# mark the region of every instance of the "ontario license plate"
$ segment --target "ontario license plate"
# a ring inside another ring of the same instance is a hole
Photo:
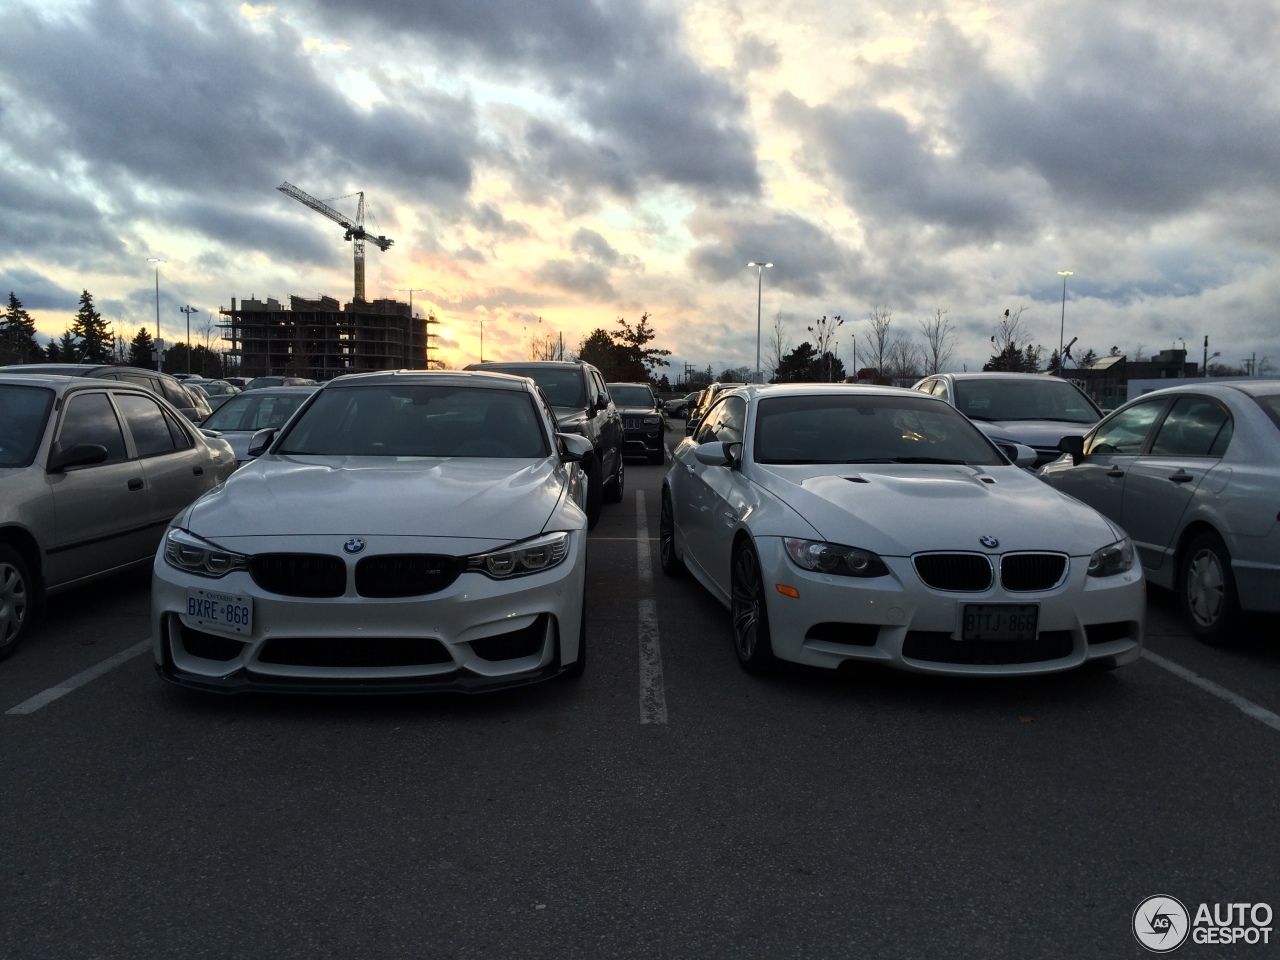
[[[963,606],[961,640],[1034,640],[1037,634],[1038,606],[1034,604],[1017,605],[1007,604],[968,604]]]
[[[187,609],[183,621],[206,629],[235,634],[248,634],[252,633],[253,599],[204,589],[189,588],[187,592]]]

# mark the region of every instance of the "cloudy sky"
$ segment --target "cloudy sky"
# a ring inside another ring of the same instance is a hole
[[[673,360],[722,368],[755,363],[756,277],[747,260],[771,259],[762,290],[765,333],[779,313],[794,343],[820,315],[842,315],[839,354],[865,350],[866,316],[877,303],[892,307],[894,330],[918,334],[918,323],[942,308],[960,333],[952,368],[983,363],[997,317],[1016,309],[1035,342],[1056,348],[1067,269],[1066,337],[1098,351],[1151,352],[1185,343],[1198,361],[1204,334],[1231,364],[1255,353],[1280,361],[1280,74],[1280,9],[1273,0],[955,0],[710,0],[686,3],[598,0],[428,0],[148,3],[125,0],[6,0],[0,15],[0,297],[14,290],[50,338],[65,330],[83,288],[126,336],[155,322],[155,275],[147,257],[160,257],[160,323],[172,337],[187,303],[209,314],[237,297],[351,296],[351,250],[338,227],[275,190],[285,180],[324,200],[364,190],[376,230],[396,239],[390,252],[368,249],[367,290],[371,299],[407,288],[440,319],[441,356],[457,367],[476,359],[482,319],[487,358],[523,358],[538,331],[560,331],[572,347],[590,330],[647,312]],[[354,214],[353,198],[331,201]]]

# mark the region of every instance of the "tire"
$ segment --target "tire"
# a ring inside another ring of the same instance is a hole
[[[587,653],[586,628],[586,597],[584,588],[584,592],[580,622],[578,652],[578,656],[575,662],[567,667],[563,672],[563,676],[569,679],[574,680],[581,678],[585,672]]]
[[[759,557],[752,544],[746,543],[733,553],[731,571],[731,613],[734,647],[740,665],[750,674],[760,676],[775,672],[779,664],[772,648],[764,586],[761,575]]]
[[[604,501],[612,504],[621,502],[624,496],[625,489],[624,459],[620,453],[617,457],[617,468],[614,476],[607,488],[603,491]]]
[[[599,457],[594,454],[586,463],[586,470],[588,486],[586,502],[586,512],[589,529],[593,529],[599,521],[603,499],[603,486],[602,469]]]
[[[685,572],[684,564],[676,554],[674,543],[674,521],[670,493],[664,485],[661,501],[659,536],[659,551],[660,567],[665,576],[674,578],[681,577]]]
[[[1219,536],[1211,531],[1196,536],[1188,545],[1181,558],[1178,592],[1183,614],[1194,635],[1201,641],[1211,645],[1223,645],[1232,640],[1241,618],[1238,598],[1228,550]]]
[[[34,612],[34,585],[25,560],[17,550],[7,545],[0,545],[0,660],[6,659],[14,653],[28,629]]]

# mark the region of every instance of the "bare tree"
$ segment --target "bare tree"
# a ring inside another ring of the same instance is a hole
[[[816,344],[816,354],[818,358],[827,358],[827,379],[831,380],[831,359],[828,357],[839,327],[844,323],[840,316],[833,316],[829,318],[824,315],[813,325],[806,328],[809,333],[813,334]]]
[[[892,345],[889,332],[892,319],[892,310],[890,305],[875,305],[867,318],[872,332],[868,339],[868,355],[874,359],[874,365],[878,375],[882,376],[886,365],[889,351]]]
[[[949,363],[954,353],[957,337],[956,329],[946,318],[947,310],[936,308],[934,317],[919,322],[925,341],[922,351],[923,373],[928,376],[941,372]]]
[[[996,353],[1001,354],[1017,347],[1018,342],[1028,342],[1030,338],[1021,320],[1022,315],[1027,307],[1021,306],[1014,313],[1006,309],[1003,316],[998,322],[996,332],[991,338]]]
[[[766,354],[765,361],[768,369],[774,376],[784,357],[792,352],[793,346],[791,339],[786,333],[782,313],[780,309],[776,314],[766,347]]]
[[[1146,361],[1148,358],[1144,342],[1138,341],[1133,347],[1128,359],[1135,361]]]
[[[922,367],[925,361],[927,351],[908,335],[899,335],[893,340],[886,354],[883,376],[894,381],[909,380],[913,383],[922,376]]]

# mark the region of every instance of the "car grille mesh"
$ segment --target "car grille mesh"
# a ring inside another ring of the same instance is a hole
[[[346,566],[341,558],[322,554],[286,553],[258,554],[251,559],[250,572],[255,583],[268,592],[289,596],[308,597],[341,597],[346,591]]]
[[[357,564],[355,574],[356,591],[360,596],[374,598],[391,598],[427,595],[443,590],[454,582],[463,568],[462,562],[450,556],[417,554],[399,554],[366,557]]]
[[[993,578],[991,563],[985,555],[970,553],[934,553],[917,555],[913,560],[917,574],[926,585],[934,589],[959,592],[977,592],[986,590],[991,586]]]
[[[1000,568],[1001,583],[1006,590],[1012,592],[1038,591],[1051,589],[1061,582],[1066,572],[1067,560],[1066,555],[1047,553],[1020,553],[1006,555],[1001,559]]]

